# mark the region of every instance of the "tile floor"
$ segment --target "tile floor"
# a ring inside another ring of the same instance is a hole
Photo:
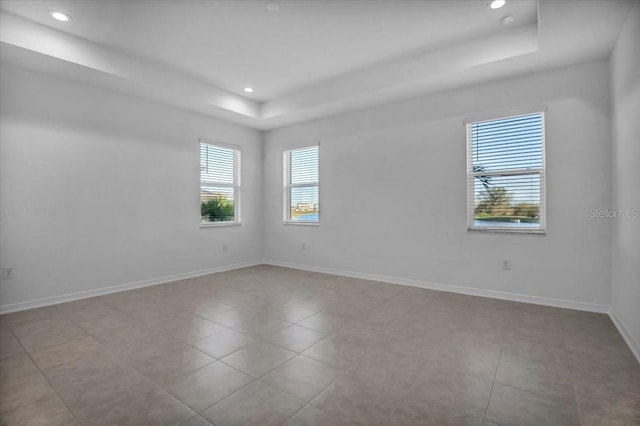
[[[607,316],[597,314],[488,299],[267,266],[259,266],[0,316],[0,423],[26,425],[287,425],[636,425],[640,424],[640,367]]]

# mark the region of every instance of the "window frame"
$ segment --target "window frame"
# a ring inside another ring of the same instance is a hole
[[[547,187],[546,180],[546,107],[539,107],[515,110],[503,113],[498,113],[464,120],[466,140],[467,170],[467,231],[477,232],[531,234],[547,234],[547,217],[546,206],[547,202],[546,191]],[[528,116],[534,114],[541,114],[541,136],[542,166],[538,168],[528,168],[473,172],[473,145],[472,126],[477,123]],[[498,226],[475,226],[475,177],[480,176],[516,176],[538,174],[540,183],[539,228],[522,228]]]
[[[233,171],[234,181],[232,185],[225,182],[218,182],[212,181],[216,186],[233,188],[234,194],[234,221],[203,222],[201,216],[200,228],[209,228],[235,226],[241,226],[241,192],[242,150],[240,146],[221,142],[215,140],[200,138],[198,142],[199,151],[198,158],[198,167],[200,171],[199,175],[200,181],[199,206],[202,202],[201,193],[202,195],[202,160],[201,155],[202,145],[207,145],[227,149],[234,150]]]
[[[285,149],[283,152],[283,224],[288,225],[315,226],[319,226],[320,213],[318,209],[318,220],[291,220],[291,190],[294,188],[306,188],[316,187],[318,192],[318,205],[320,201],[320,187],[319,183],[320,179],[320,143]],[[291,152],[317,147],[318,157],[318,180],[312,183],[291,184]]]

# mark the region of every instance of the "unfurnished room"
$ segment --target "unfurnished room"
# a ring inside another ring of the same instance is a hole
[[[0,425],[383,426],[640,425],[640,0],[0,0]]]

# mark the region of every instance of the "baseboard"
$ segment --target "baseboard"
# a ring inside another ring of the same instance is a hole
[[[449,292],[504,300],[527,303],[563,308],[592,312],[603,313],[609,313],[610,307],[607,305],[534,296],[505,292],[474,288],[454,285],[429,282],[403,278],[384,276],[366,273],[285,262],[267,259],[262,262],[269,265],[279,266],[309,271],[377,281]]]
[[[610,307],[606,305],[533,296],[445,284],[365,273],[352,271],[264,259],[260,261],[251,261],[168,276],[85,291],[67,294],[6,305],[0,305],[0,314],[13,312],[97,296],[144,287],[220,272],[263,264],[286,267],[295,269],[384,282],[402,285],[498,299],[594,312],[603,313],[609,313]],[[621,333],[626,340],[631,338],[620,325]],[[612,319],[617,327],[620,322],[612,315]],[[633,351],[637,353],[638,344]]]
[[[627,344],[633,354],[640,364],[640,343],[636,341],[623,324],[619,317],[612,311],[610,311],[609,315],[612,321]]]
[[[173,275],[154,278],[146,280],[95,289],[39,299],[0,306],[0,314],[8,313],[72,301],[92,297],[123,291],[146,287],[189,278],[253,266],[263,264],[262,260],[258,260],[211,268]]]

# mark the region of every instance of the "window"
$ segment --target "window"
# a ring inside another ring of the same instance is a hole
[[[213,225],[236,224],[240,222],[240,160],[241,152],[237,148],[200,142],[200,182],[201,226]]]
[[[318,146],[313,146],[285,151],[283,160],[284,168],[284,221],[290,223],[318,223],[319,219]]]
[[[468,229],[485,230],[523,232],[545,232],[545,197],[544,112],[537,112],[524,115],[517,115],[484,121],[468,122],[467,127]]]

